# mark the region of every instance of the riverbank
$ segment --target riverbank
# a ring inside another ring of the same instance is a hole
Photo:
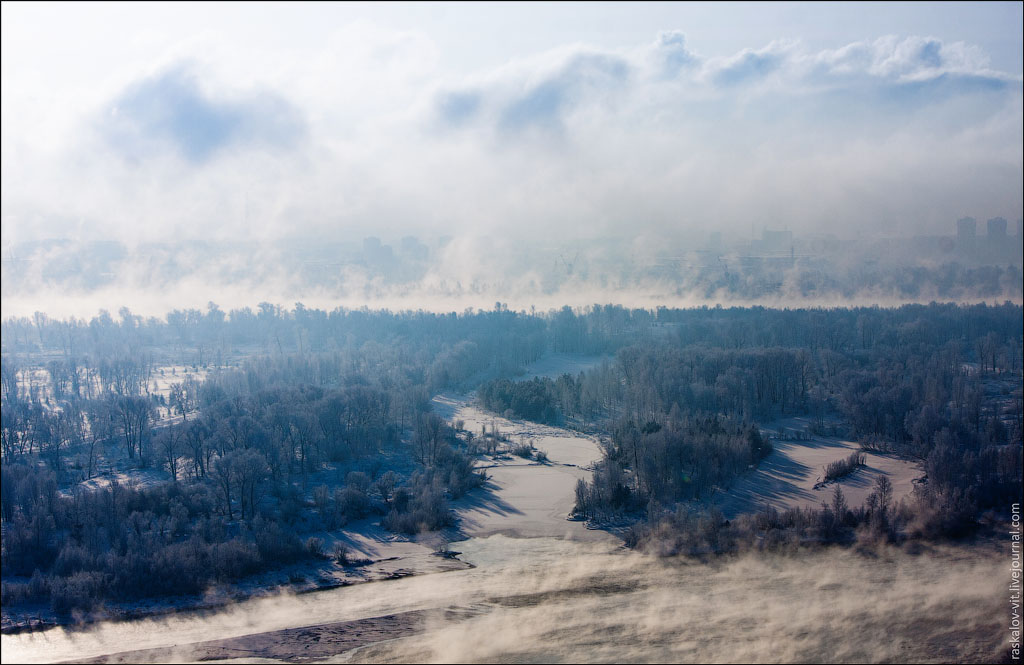
[[[88,630],[93,625],[106,622],[127,622],[145,619],[156,619],[182,614],[211,614],[241,602],[322,592],[349,586],[404,578],[413,576],[467,569],[473,566],[446,552],[436,551],[431,544],[402,539],[385,531],[377,524],[366,524],[360,532],[349,530],[335,534],[334,541],[347,543],[353,560],[363,560],[360,565],[340,566],[327,561],[313,561],[288,566],[252,576],[241,582],[212,588],[200,596],[183,596],[166,599],[151,599],[121,603],[112,603],[87,614],[58,616],[47,606],[19,608],[15,611],[4,609],[0,634],[9,635],[50,630],[58,628],[74,631]]]
[[[4,642],[4,661],[18,662],[25,649],[50,653],[49,662],[194,662],[207,659],[360,662],[841,662],[999,662],[1005,643],[1003,594],[1006,556],[1004,540],[925,546],[915,550],[883,546],[870,552],[838,548],[784,555],[752,554],[700,563],[684,559],[661,559],[603,545],[552,538],[512,538],[496,535],[471,539],[458,546],[473,569],[240,604],[212,615],[101,626],[101,630],[74,634],[52,631],[25,636],[26,643]],[[124,645],[140,647],[124,654]]]

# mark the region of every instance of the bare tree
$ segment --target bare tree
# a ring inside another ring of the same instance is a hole
[[[161,460],[166,466],[172,477],[172,482],[177,482],[182,458],[186,449],[185,436],[182,428],[174,426],[162,428],[156,438],[155,445]]]

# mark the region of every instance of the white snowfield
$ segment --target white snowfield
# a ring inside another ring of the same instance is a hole
[[[467,398],[442,395],[435,399],[435,409],[449,420],[463,420],[465,429],[478,435],[485,426],[490,433],[495,428],[515,442],[525,441],[548,455],[548,461],[543,463],[507,455],[488,458],[477,466],[486,472],[490,479],[485,487],[455,502],[453,506],[459,516],[461,533],[467,537],[482,537],[500,533],[516,537],[555,537],[573,540],[601,541],[614,539],[608,534],[587,529],[580,523],[566,520],[575,503],[575,487],[578,479],[589,479],[589,468],[601,457],[600,446],[594,438],[565,430],[523,421],[512,421],[489,414],[470,404]]]
[[[812,436],[808,439],[771,439],[774,451],[756,467],[736,480],[731,487],[721,490],[708,499],[710,504],[718,507],[728,520],[740,514],[764,509],[767,504],[779,510],[797,507],[818,509],[822,503],[831,503],[835,485],[840,486],[850,507],[862,506],[874,488],[876,479],[883,474],[892,482],[894,503],[909,497],[918,481],[925,475],[918,463],[892,455],[865,451],[865,465],[852,473],[835,481],[824,484],[826,464],[846,458],[861,449],[857,443],[833,437]],[[806,432],[809,424],[806,418],[786,418],[769,423],[769,431]]]

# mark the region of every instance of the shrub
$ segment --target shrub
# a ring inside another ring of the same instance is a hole
[[[451,525],[453,521],[444,493],[439,484],[431,480],[428,476],[417,474],[414,478],[413,488],[400,488],[406,491],[409,498],[404,505],[396,500],[392,509],[384,519],[383,524],[388,530],[411,535],[426,531],[432,531]]]
[[[275,563],[291,563],[301,558],[306,553],[303,545],[296,534],[274,522],[266,521],[258,517],[252,524],[252,533],[261,559],[268,564]]]
[[[866,455],[862,452],[854,452],[844,459],[835,461],[830,463],[825,466],[825,482],[836,480],[852,473],[857,469],[865,464]]]
[[[371,510],[371,505],[370,500],[365,491],[350,485],[336,492],[334,496],[336,511],[348,521],[361,519],[369,514]]]
[[[365,494],[370,488],[371,483],[369,478],[365,473],[357,471],[347,473],[345,481],[347,485]]]
[[[331,497],[329,489],[326,485],[322,484],[314,488],[313,493],[313,497],[314,503],[322,515],[325,514]]]
[[[32,601],[28,583],[3,581],[0,585],[0,603],[6,607]]]
[[[259,551],[255,543],[247,542],[237,539],[233,539],[227,542],[214,544],[209,547],[210,564],[217,580],[234,580],[259,571],[262,563]]]
[[[326,552],[325,552],[323,539],[316,537],[310,537],[305,542],[305,550],[311,557],[318,558],[327,558]]]
[[[517,456],[527,459],[531,459],[533,456],[533,447],[527,443],[524,442],[513,445],[510,452]]]
[[[69,543],[63,547],[59,553],[52,569],[52,573],[62,577],[66,577],[77,572],[85,570],[91,570],[96,567],[94,557],[83,547]]]
[[[51,589],[50,593],[51,609],[59,615],[66,615],[75,610],[90,610],[100,603],[105,593],[107,585],[104,574],[97,571],[82,571],[65,578],[51,578]]]

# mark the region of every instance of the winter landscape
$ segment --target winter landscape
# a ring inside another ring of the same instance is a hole
[[[77,4],[3,2],[2,253],[0,502],[2,662],[1019,662],[1024,334],[1021,215],[1024,207],[1024,14],[1020,3],[287,4]]]

